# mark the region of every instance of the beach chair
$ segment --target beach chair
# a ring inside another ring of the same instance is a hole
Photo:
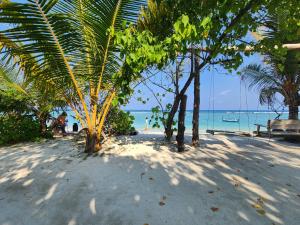
[[[267,133],[269,137],[275,137],[275,136],[292,138],[293,137],[300,137],[300,120],[268,120],[267,126],[260,124],[255,124],[257,127],[256,133],[259,137],[260,136],[265,133]],[[260,131],[261,127],[265,127],[267,128],[267,132],[264,132]]]

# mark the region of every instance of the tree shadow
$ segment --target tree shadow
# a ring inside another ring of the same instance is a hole
[[[128,224],[291,224],[296,224],[300,219],[299,186],[300,148],[293,144],[259,139],[219,136],[201,136],[201,145],[198,149],[186,144],[188,151],[181,153],[174,152],[174,145],[165,142],[162,135],[157,134],[127,137],[119,137],[111,143],[125,150],[120,153],[94,157],[84,160],[78,153],[83,149],[77,149],[72,140],[62,139],[40,144],[30,143],[0,148],[0,224],[101,224],[105,225]],[[191,144],[191,137],[187,136],[186,141]]]

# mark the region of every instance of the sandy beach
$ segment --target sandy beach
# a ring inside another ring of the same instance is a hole
[[[187,145],[187,151],[181,154],[174,152],[177,146],[164,142],[162,134],[146,133],[131,137],[119,137],[106,142],[105,153],[86,158],[82,153],[82,149],[72,137],[68,137],[37,143],[28,143],[0,148],[0,225],[64,225],[162,225],[233,224],[298,225],[300,220],[300,145],[281,141],[255,138],[215,135],[201,135],[201,145],[198,149]],[[189,136],[186,141],[190,143]]]

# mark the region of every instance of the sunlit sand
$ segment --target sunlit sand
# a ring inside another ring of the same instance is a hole
[[[81,147],[76,141],[69,137],[41,143],[29,143],[0,148],[0,224],[5,225],[30,224],[68,225],[94,224],[117,225],[126,224],[135,225],[180,224],[184,225],[205,224],[279,224],[297,225],[300,220],[300,147],[286,142],[255,138],[201,135],[201,147],[195,149],[187,144],[187,151],[181,154],[174,152],[177,146],[164,142],[162,134],[150,132],[131,137],[120,137],[109,141],[104,145],[105,153],[86,158],[82,153]]]

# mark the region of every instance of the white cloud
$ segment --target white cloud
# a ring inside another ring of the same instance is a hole
[[[221,92],[220,93],[221,96],[225,96],[232,92],[231,90],[225,90]]]

